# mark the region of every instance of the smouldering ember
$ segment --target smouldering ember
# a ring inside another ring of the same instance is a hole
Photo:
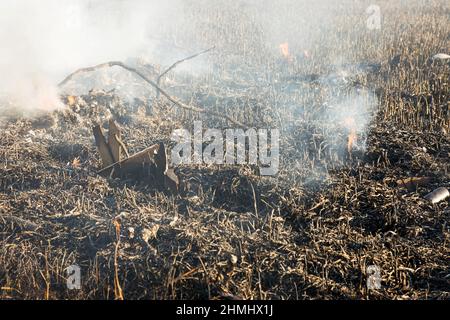
[[[280,50],[283,57],[289,62],[293,62],[293,58],[294,59],[290,52],[289,47],[289,43],[286,42],[279,45]]]

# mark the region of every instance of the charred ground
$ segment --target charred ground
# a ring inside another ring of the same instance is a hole
[[[291,299],[449,299],[450,278],[448,241],[450,208],[448,200],[432,205],[422,197],[437,187],[450,187],[449,85],[450,69],[448,61],[431,61],[432,54],[449,51],[449,6],[437,1],[424,6],[402,10],[385,2],[385,24],[379,32],[364,29],[364,16],[335,15],[340,35],[328,34],[318,41],[320,48],[312,45],[310,58],[291,47],[292,57],[288,59],[259,39],[262,35],[256,24],[234,10],[222,12],[218,19],[239,21],[222,31],[212,20],[203,20],[193,13],[193,19],[207,30],[202,36],[205,46],[216,45],[209,58],[217,64],[214,73],[203,76],[171,74],[171,83],[162,83],[172,95],[192,105],[228,115],[250,127],[281,128],[280,171],[276,177],[261,177],[253,166],[183,166],[175,169],[186,184],[182,195],[168,195],[138,181],[103,178],[97,174],[100,164],[91,129],[94,123],[106,124],[111,116],[121,126],[129,151],[137,152],[159,141],[171,146],[170,135],[174,129],[191,127],[194,120],[203,120],[205,127],[224,128],[231,126],[225,120],[181,109],[163,98],[154,99],[154,90],[129,73],[113,72],[101,80],[90,75],[75,79],[68,85],[73,91],[94,90],[83,94],[63,94],[66,109],[31,119],[18,115],[3,118],[0,140],[0,297],[22,299],[115,299],[192,299],[196,298]],[[348,128],[329,114],[336,114],[335,107],[349,102],[369,105],[363,111],[365,124],[358,131],[358,145],[348,149]],[[77,263],[82,269],[82,290],[67,290],[65,268]],[[382,289],[367,291],[366,270],[368,265],[376,265],[381,269]],[[428,182],[411,187],[398,180],[427,176]],[[139,93],[137,99],[124,98],[128,86]],[[346,63],[336,63],[336,57],[344,53]]]

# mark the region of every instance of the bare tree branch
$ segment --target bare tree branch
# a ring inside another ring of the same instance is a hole
[[[156,83],[150,79],[147,78],[143,73],[138,70],[127,65],[119,61],[112,61],[104,63],[95,66],[84,68],[79,69],[69,75],[62,81],[58,85],[58,87],[62,87],[68,82],[75,76],[83,73],[95,71],[102,68],[111,67],[117,66],[136,74],[146,82],[152,86],[170,101],[180,107],[184,109],[199,113],[203,113],[218,117],[223,118],[227,120],[231,123],[242,128],[246,128],[249,127],[233,119],[227,115],[212,111],[188,105],[176,99],[170,95],[164,90]]]
[[[163,77],[181,63],[191,59],[195,58],[212,50],[216,47],[214,46],[210,48],[185,58],[177,61],[174,63],[162,73],[161,73],[157,79],[157,83],[159,87],[160,83],[160,82]],[[159,97],[159,95],[160,91],[157,91],[157,97]]]

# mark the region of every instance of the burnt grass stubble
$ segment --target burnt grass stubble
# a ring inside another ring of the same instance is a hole
[[[449,52],[449,7],[437,2],[422,11],[386,11],[385,26],[376,32],[353,26],[364,21],[349,15],[338,16],[342,38],[328,37],[306,62],[296,55],[290,63],[275,49],[262,46],[256,26],[244,19],[224,32],[211,28],[211,34],[204,36],[205,45],[214,41],[216,48],[207,58],[221,63],[214,74],[203,78],[172,74],[173,81],[166,87],[174,96],[193,105],[230,115],[239,121],[255,128],[281,128],[281,169],[276,177],[261,177],[254,166],[183,166],[175,168],[186,184],[182,195],[171,195],[139,181],[110,179],[95,174],[101,165],[90,128],[97,121],[107,124],[107,117],[113,117],[121,127],[130,154],[161,141],[172,147],[170,135],[175,128],[192,128],[193,120],[202,120],[204,127],[227,128],[227,121],[179,109],[163,98],[155,99],[153,88],[133,102],[126,102],[113,92],[98,90],[76,96],[74,104],[63,95],[66,109],[31,119],[20,117],[3,120],[0,141],[0,299],[154,299],[219,299],[229,297],[245,299],[449,299],[449,200],[433,205],[424,200],[423,196],[439,186],[449,187],[450,140],[449,135],[449,63],[428,60],[435,52]],[[376,101],[367,131],[358,133],[365,146],[346,152],[347,130],[319,116],[328,113],[327,99],[331,96],[344,98],[356,95],[374,95]],[[346,83],[329,84],[318,80],[334,72],[332,51],[345,52],[353,67],[358,69]],[[67,290],[65,268],[73,264],[81,266],[82,290]],[[374,264],[381,269],[381,290],[367,290],[366,267]],[[409,190],[396,183],[400,178],[431,177],[431,182]],[[119,82],[145,87],[137,78],[125,73],[111,83],[112,88]],[[93,89],[97,84],[87,76],[72,80],[72,86],[82,84]],[[223,19],[239,17],[232,11],[223,14]]]

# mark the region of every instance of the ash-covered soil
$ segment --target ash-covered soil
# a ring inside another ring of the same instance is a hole
[[[387,298],[448,298],[448,224],[450,211],[448,200],[433,206],[422,197],[438,186],[449,187],[449,166],[450,140],[448,135],[397,128],[388,122],[379,121],[370,128],[367,150],[330,172],[324,180],[294,185],[283,181],[284,177],[262,178],[250,167],[184,167],[177,170],[183,180],[188,181],[186,194],[175,196],[155,191],[149,186],[132,181],[111,180],[97,175],[100,164],[90,128],[69,117],[76,112],[68,111],[45,119],[53,125],[41,130],[35,121],[18,120],[5,126],[1,140],[0,196],[1,234],[0,255],[2,298],[114,298],[116,231],[113,221],[120,221],[120,241],[117,254],[119,280],[126,299],[167,299],[218,298],[233,295],[244,299]],[[167,142],[172,128],[182,124],[150,116],[133,116],[120,124],[130,151],[137,151],[159,141]],[[82,291],[67,291],[65,267],[77,263],[82,269]],[[382,289],[368,292],[366,285],[366,267],[375,264],[381,269]],[[433,178],[430,183],[410,191],[397,184],[397,179],[424,176]],[[86,104],[84,110],[96,109]]]
[[[233,126],[224,119],[183,109],[163,97],[155,98],[155,90],[130,73],[95,74],[73,79],[61,96],[65,108],[51,113],[32,117],[11,113],[1,119],[0,152],[0,298],[9,299],[450,299],[449,245],[450,199],[432,205],[423,197],[438,187],[450,188],[450,119],[449,64],[445,61],[430,61],[434,53],[449,50],[448,4],[437,1],[422,11],[410,10],[399,12],[395,6],[384,11],[386,24],[375,36],[370,30],[354,28],[360,18],[346,14],[336,16],[342,38],[334,38],[333,32],[319,39],[320,47],[311,46],[309,56],[291,47],[291,56],[283,56],[275,49],[261,46],[253,21],[236,18],[232,9],[216,19],[239,21],[226,30],[210,28],[203,41],[217,46],[207,57],[216,64],[213,73],[202,77],[171,72],[169,81],[160,83],[169,93],[190,105],[228,115],[252,128],[280,128],[280,172],[274,177],[261,177],[256,166],[195,165],[174,167],[185,184],[185,190],[178,196],[157,190],[144,182],[107,178],[97,174],[101,164],[91,128],[97,122],[107,130],[107,120],[112,117],[123,130],[123,140],[132,154],[159,142],[173,146],[170,136],[176,128],[192,129],[193,121],[202,119],[204,127],[224,129]],[[81,290],[68,290],[66,268],[75,264],[81,267]],[[381,289],[368,290],[368,266],[376,266],[380,269]],[[347,117],[355,123],[356,140],[351,145]],[[336,64],[335,57],[346,51],[346,63]],[[216,22],[192,15],[199,25]],[[407,178],[427,178],[416,184],[404,183]]]

